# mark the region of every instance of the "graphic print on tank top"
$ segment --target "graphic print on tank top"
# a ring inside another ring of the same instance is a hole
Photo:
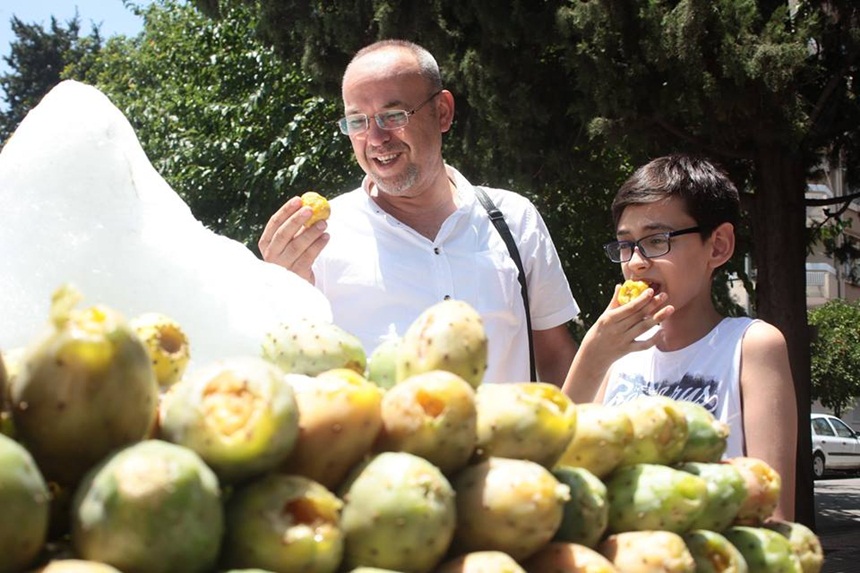
[[[676,381],[663,380],[649,382],[640,374],[624,373],[616,381],[610,395],[604,400],[605,404],[616,406],[629,401],[638,396],[665,396],[676,400],[696,403],[703,406],[714,416],[718,416],[719,394],[720,380],[691,374],[684,374],[680,380]]]

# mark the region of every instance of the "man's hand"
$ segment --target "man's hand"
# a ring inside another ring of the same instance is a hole
[[[292,197],[270,218],[258,242],[258,247],[265,261],[277,264],[295,273],[313,284],[314,278],[311,266],[329,239],[329,235],[324,232],[328,224],[324,221],[319,221],[307,228],[303,225],[310,219],[313,213],[311,208],[303,205],[300,197]]]

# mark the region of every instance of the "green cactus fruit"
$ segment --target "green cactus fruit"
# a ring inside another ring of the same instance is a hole
[[[47,538],[50,508],[50,495],[46,484],[33,458],[25,448],[10,438],[0,435],[0,509],[0,573],[19,572],[31,565],[44,546]]]
[[[630,418],[633,425],[634,438],[625,450],[624,457],[620,465],[643,463],[670,465],[678,461],[686,443],[688,435],[687,421],[684,413],[677,405],[677,401],[661,396],[640,396],[619,406]]]
[[[333,490],[345,479],[350,470],[369,453],[382,425],[380,406],[384,391],[368,381],[361,375],[349,369],[340,368],[325,372],[315,377],[297,374],[289,374],[284,378],[294,390],[299,411],[299,436],[291,454],[280,467],[280,472],[306,476]]]
[[[476,394],[478,438],[476,452],[478,458],[499,457],[531,460],[548,468],[553,467],[562,455],[574,435],[576,424],[576,409],[569,397],[556,386],[548,383],[518,382],[514,383],[480,385]]]
[[[738,549],[743,556],[751,572],[760,573],[802,573],[803,571],[799,558],[795,553],[788,539],[776,531],[762,527],[744,526],[733,526],[721,532],[728,541]]]
[[[670,531],[652,530],[650,531],[630,531],[611,535],[604,540],[599,547],[599,552],[611,562],[620,571],[626,573],[696,573],[696,564],[681,536]]]
[[[720,531],[732,525],[747,495],[745,481],[738,469],[731,464],[723,463],[686,462],[678,465],[677,469],[690,473],[704,479],[707,485],[707,499],[705,508],[699,516],[691,523],[691,528],[715,531]]]
[[[570,491],[570,498],[564,505],[563,519],[553,539],[555,541],[574,543],[592,548],[596,547],[608,528],[609,509],[606,486],[603,482],[586,469],[566,466],[558,466],[551,471],[560,483],[567,485]]]
[[[781,520],[772,520],[765,523],[764,527],[780,533],[788,540],[800,562],[803,573],[818,573],[822,570],[824,562],[824,554],[820,539],[810,528],[800,523]]]
[[[769,464],[758,458],[741,456],[725,460],[738,469],[744,480],[747,494],[738,511],[735,521],[735,525],[749,525],[756,526],[762,524],[772,515],[778,504],[781,491],[781,477]]]
[[[238,482],[278,467],[292,451],[298,435],[299,412],[293,390],[283,379],[285,374],[273,364],[255,356],[240,356],[219,360],[192,371],[166,393],[161,408],[160,437],[193,450],[212,468],[223,484]]]
[[[317,482],[301,476],[277,474],[268,474],[239,486],[233,493],[226,505],[226,532],[222,552],[224,562],[231,567],[258,568],[285,573],[333,573],[337,571],[343,557],[344,537],[340,527],[340,511],[343,503],[329,490]]]
[[[457,519],[454,547],[461,553],[488,550],[502,551],[519,561],[527,558],[551,540],[561,523],[565,502],[570,498],[569,487],[561,483],[544,466],[528,460],[492,457],[479,463],[467,466],[454,477],[453,482],[456,493]]]
[[[412,453],[428,460],[448,475],[465,466],[474,452],[477,439],[477,414],[475,390],[458,375],[441,370],[417,374],[402,381],[385,393],[381,403],[382,427],[375,446],[378,451],[403,451]]]
[[[447,561],[437,568],[433,573],[527,573],[511,556],[499,551],[475,551]]]
[[[14,438],[14,427],[11,415],[11,407],[9,399],[9,392],[8,388],[9,384],[7,371],[5,365],[4,353],[0,352],[0,435],[3,435]]]
[[[555,541],[547,544],[530,557],[524,563],[525,569],[530,572],[551,573],[617,573],[618,569],[605,557],[593,549],[580,544]]]
[[[398,382],[416,374],[436,370],[445,370],[459,375],[476,389],[481,384],[487,367],[487,354],[488,342],[482,318],[475,309],[465,302],[453,299],[448,299],[427,308],[412,322],[403,337],[397,354],[396,377]]]
[[[367,364],[367,356],[360,340],[354,335],[333,323],[324,320],[308,318],[301,318],[293,322],[280,324],[265,335],[262,345],[262,356],[282,368],[285,372],[315,376],[330,369],[347,368],[364,376]]]
[[[697,573],[748,573],[749,569],[741,553],[722,535],[713,531],[701,529],[696,529],[686,533],[683,537],[688,549],[695,560]]]
[[[153,366],[158,383],[161,388],[166,388],[180,380],[186,369],[190,360],[190,346],[188,338],[181,326],[176,320],[162,313],[150,312],[133,317],[130,321],[131,326],[145,344]]]
[[[688,436],[678,461],[685,461],[709,463],[714,463],[720,461],[726,449],[729,432],[729,425],[715,418],[704,406],[690,402],[682,401],[677,401],[676,406],[682,410],[686,418],[688,431]]]
[[[91,469],[75,493],[73,501],[71,539],[76,554],[84,559],[107,563],[123,571],[146,571],[150,573],[181,571],[189,573],[210,571],[215,566],[224,529],[224,518],[217,477],[196,453],[184,447],[157,440],[145,440],[118,450]]]
[[[122,573],[117,569],[110,565],[94,561],[90,561],[77,559],[60,559],[49,562],[45,567],[39,569],[34,573]]]
[[[398,336],[390,336],[378,344],[373,350],[367,360],[367,372],[366,376],[368,380],[385,389],[389,389],[395,385],[397,381],[397,358],[402,339]]]
[[[573,436],[558,462],[561,465],[584,468],[599,478],[603,478],[612,472],[624,459],[625,451],[633,439],[633,426],[629,417],[622,409],[598,403],[581,403],[575,405],[576,413],[576,425]]]
[[[606,483],[609,506],[609,530],[614,533],[647,530],[663,530],[681,534],[689,530],[692,524],[705,508],[707,499],[707,484],[701,477],[669,467],[655,464],[637,464],[619,468],[609,476]]]
[[[112,450],[143,439],[154,426],[157,415],[159,390],[146,348],[123,317],[113,309],[99,305],[80,310],[74,308],[81,295],[69,285],[54,293],[49,330],[38,340],[28,347],[10,389],[15,430],[18,438],[32,454],[46,479],[64,484],[74,484],[93,466]]]
[[[361,566],[386,568],[411,573],[431,572],[441,562],[449,547],[454,533],[456,514],[453,488],[440,470],[423,458],[404,452],[385,452],[376,455],[359,465],[341,487],[340,496],[344,502],[341,521],[346,540],[344,566],[353,568]]]

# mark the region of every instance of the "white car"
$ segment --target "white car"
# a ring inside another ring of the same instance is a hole
[[[811,422],[813,453],[813,468],[814,476],[817,480],[833,470],[850,471],[860,471],[860,435],[838,417],[826,414],[812,413]]]

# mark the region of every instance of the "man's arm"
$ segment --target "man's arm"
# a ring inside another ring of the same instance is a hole
[[[577,350],[577,345],[565,324],[545,330],[533,330],[533,337],[536,366],[538,377],[541,381],[551,383],[560,387],[564,381]]]

